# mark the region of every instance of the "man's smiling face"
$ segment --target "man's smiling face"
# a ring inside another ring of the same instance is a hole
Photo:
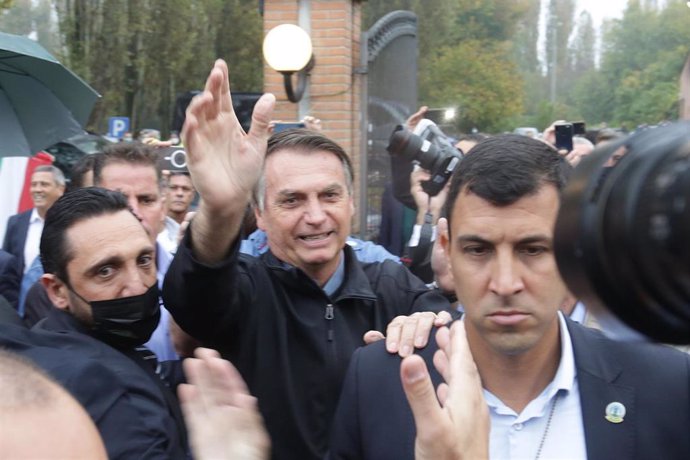
[[[279,259],[301,269],[318,282],[325,282],[335,271],[338,265],[340,253],[350,232],[350,224],[354,211],[353,199],[349,191],[343,164],[335,154],[324,151],[303,152],[286,149],[276,152],[267,158],[265,166],[265,185],[264,210],[257,210],[257,222],[259,227],[266,232],[271,250]]]

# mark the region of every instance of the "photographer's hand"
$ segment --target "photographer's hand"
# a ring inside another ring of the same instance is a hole
[[[548,127],[543,131],[542,140],[547,143],[553,147],[555,147],[556,140],[555,133],[555,125],[565,123],[567,122],[564,120],[556,120]]]
[[[428,180],[432,177],[428,171],[416,165],[410,175],[410,192],[414,199],[417,209],[416,225],[423,225],[426,212],[432,213],[432,225],[435,225],[440,217],[448,192],[448,183],[435,197],[430,197],[424,190],[421,183]]]
[[[428,107],[423,105],[419,110],[410,116],[406,121],[406,128],[411,131],[415,129],[418,123],[425,117]]]
[[[308,129],[320,132],[322,131],[322,121],[319,119],[315,117],[311,116],[306,116],[302,119],[302,123],[304,123],[306,129]]]

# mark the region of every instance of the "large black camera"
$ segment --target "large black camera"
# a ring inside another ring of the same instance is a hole
[[[678,344],[690,344],[690,123],[683,122],[645,130],[620,141],[604,145],[585,158],[574,172],[564,193],[555,229],[555,255],[563,278],[573,293],[590,309],[607,308],[630,326],[656,341]]]
[[[429,180],[422,183],[422,187],[429,196],[436,196],[443,188],[457,167],[462,157],[461,152],[453,146],[443,132],[439,129],[435,123],[426,119],[422,119],[413,133],[400,125],[392,132],[387,150],[392,155],[399,155],[404,159],[410,162],[416,161],[423,168],[429,171],[431,176]]]

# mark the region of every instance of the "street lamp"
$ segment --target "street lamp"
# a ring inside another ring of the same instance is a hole
[[[299,102],[306,88],[307,77],[315,62],[312,52],[312,44],[309,35],[301,28],[292,24],[282,24],[270,30],[263,41],[263,55],[270,67],[283,74],[285,90],[289,101],[294,103]],[[293,73],[297,73],[297,88],[293,90],[292,77]]]

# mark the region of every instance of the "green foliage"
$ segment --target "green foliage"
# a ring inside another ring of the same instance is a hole
[[[573,94],[573,102],[586,117],[590,123],[607,122],[612,125],[622,125],[632,128],[640,124],[653,124],[665,120],[677,118],[678,90],[678,79],[690,49],[690,13],[684,1],[669,0],[663,9],[659,9],[655,2],[630,1],[623,17],[609,25],[604,37],[605,43],[600,70],[586,74],[578,83]]]
[[[465,40],[457,45],[443,48],[431,59],[430,66],[435,70],[420,76],[421,98],[429,105],[458,107],[459,115],[458,129],[465,132],[475,128],[487,132],[495,132],[510,128],[509,119],[522,111],[522,81],[517,77],[517,67],[509,58],[510,53],[509,44],[482,40]]]
[[[365,30],[386,13],[399,9],[412,11],[418,15],[419,59],[419,86],[420,104],[443,106],[455,105],[459,107],[458,129],[465,131],[475,127],[482,130],[493,131],[510,128],[511,119],[522,110],[523,96],[523,81],[518,74],[516,61],[513,57],[513,37],[517,32],[521,18],[531,13],[535,25],[538,18],[538,0],[370,0],[364,4],[363,21]],[[536,56],[536,34],[533,50]]]
[[[59,23],[59,36],[61,42],[57,54],[65,64],[92,85],[103,97],[96,106],[89,122],[90,129],[104,131],[109,116],[130,116],[134,130],[149,127],[161,129],[166,135],[171,119],[176,96],[189,90],[202,89],[209,68],[218,56],[233,63],[232,84],[235,91],[260,91],[263,85],[261,52],[262,22],[255,0],[53,0]]]

